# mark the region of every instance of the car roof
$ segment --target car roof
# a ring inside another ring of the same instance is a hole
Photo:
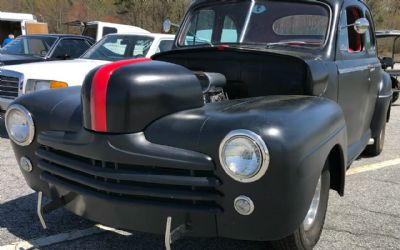
[[[376,31],[376,37],[378,38],[395,37],[399,37],[400,35],[400,30],[380,30]]]

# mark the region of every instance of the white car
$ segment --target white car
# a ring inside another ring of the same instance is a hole
[[[99,66],[115,61],[132,58],[150,57],[156,53],[166,51],[171,49],[174,41],[174,35],[146,33],[134,34],[111,34],[106,36],[100,41],[92,47],[82,56],[78,59],[61,61],[56,61],[33,63],[22,65],[3,66],[0,70],[0,113],[4,113],[11,102],[16,98],[21,95],[40,90],[72,86],[82,85],[84,79],[89,71]]]

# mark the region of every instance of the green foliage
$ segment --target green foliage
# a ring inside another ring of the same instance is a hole
[[[39,21],[47,22],[51,33],[65,33],[69,32],[78,33],[80,30],[70,30],[64,23],[70,21],[78,20],[85,21],[91,21],[96,20],[114,22],[138,26],[153,32],[161,32],[163,19],[169,18],[174,22],[179,22],[191,0],[12,0],[0,0],[0,10],[3,11],[32,13],[37,16]]]

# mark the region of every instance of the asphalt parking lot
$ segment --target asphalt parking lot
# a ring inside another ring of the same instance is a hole
[[[336,193],[331,192],[326,222],[322,237],[316,249],[400,249],[400,152],[399,148],[400,134],[400,106],[394,105],[392,111],[392,118],[387,128],[386,141],[384,151],[379,157],[371,158],[360,158],[354,163],[348,173],[345,197],[341,198]],[[36,202],[37,196],[28,188],[20,172],[7,139],[0,139],[0,250],[13,249],[163,249],[164,237],[135,232],[125,232],[97,226],[92,222],[82,219],[62,209],[57,210],[46,216],[49,229],[43,230],[36,215]],[[268,249],[268,244],[256,243],[223,239],[196,239],[189,238],[180,240],[173,245],[173,249]]]

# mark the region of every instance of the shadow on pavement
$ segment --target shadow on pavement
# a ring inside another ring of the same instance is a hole
[[[83,219],[63,209],[60,209],[45,215],[45,218],[49,228],[47,231],[43,229],[36,214],[37,194],[33,193],[10,201],[5,202],[0,205],[0,228],[5,228],[11,234],[17,237],[21,240],[28,240],[78,229],[84,229],[93,226],[93,223]],[[7,240],[7,235],[0,235],[5,238],[1,239],[2,241]],[[9,244],[12,242],[7,242],[5,243]],[[9,234],[8,238],[10,238]]]
[[[1,114],[0,115],[0,138],[4,138],[8,139],[8,135],[6,131],[4,120],[4,116]]]

